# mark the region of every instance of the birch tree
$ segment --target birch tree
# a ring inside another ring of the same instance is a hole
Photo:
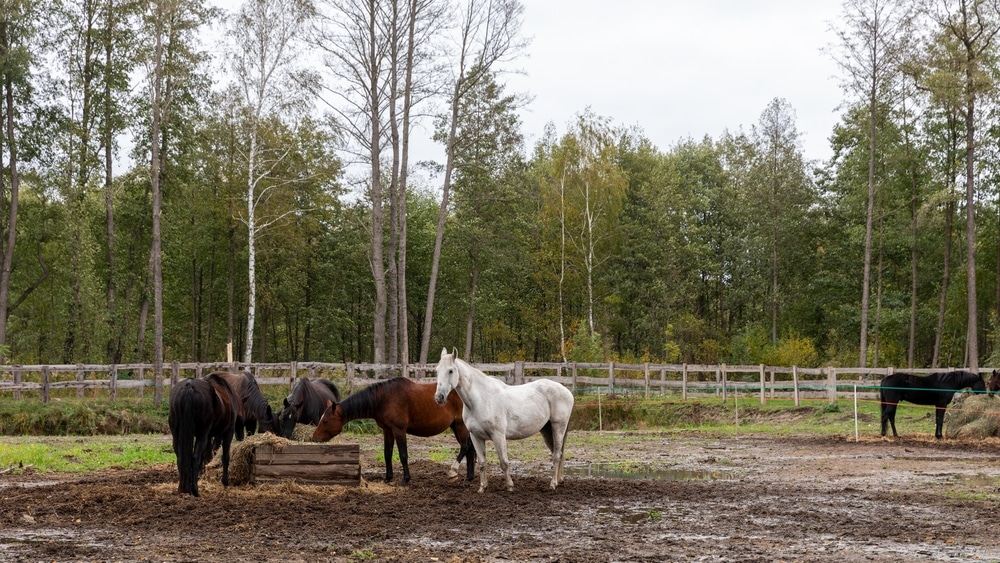
[[[267,147],[262,139],[271,119],[281,119],[286,112],[304,111],[311,98],[308,94],[315,90],[315,79],[310,73],[299,70],[304,53],[301,39],[314,12],[312,4],[307,0],[249,0],[240,9],[229,30],[236,49],[230,61],[245,110],[242,129],[246,140],[245,165],[246,178],[245,215],[239,218],[247,226],[248,262],[248,302],[244,363],[252,362],[256,308],[257,282],[256,263],[257,241],[262,232],[297,209],[279,210],[267,216],[259,216],[275,192],[288,187],[290,181],[274,178],[271,171],[291,153],[291,147]]]

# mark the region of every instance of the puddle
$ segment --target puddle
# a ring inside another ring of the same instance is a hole
[[[626,465],[610,463],[593,463],[582,466],[565,466],[565,472],[569,475],[600,478],[650,480],[677,482],[684,481],[704,481],[733,478],[728,472],[722,471],[671,469],[656,468],[640,465]]]
[[[976,487],[982,487],[994,489],[999,488],[1000,482],[1000,478],[994,476],[982,474],[977,474],[973,475],[955,475],[954,480],[960,483]]]

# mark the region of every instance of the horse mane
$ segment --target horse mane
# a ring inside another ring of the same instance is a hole
[[[361,418],[373,418],[377,406],[385,395],[389,394],[402,385],[406,385],[410,381],[403,377],[397,377],[392,379],[376,382],[353,393],[339,403],[342,410],[345,422]]]
[[[939,381],[951,383],[950,387],[961,388],[974,386],[977,381],[982,383],[982,378],[979,374],[968,371],[953,371],[941,374],[938,380]]]

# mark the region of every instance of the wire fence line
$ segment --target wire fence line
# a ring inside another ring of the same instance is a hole
[[[725,400],[730,393],[756,394],[762,404],[769,398],[792,398],[797,406],[802,398],[824,398],[832,402],[854,394],[857,389],[874,396],[882,378],[897,372],[897,368],[851,368],[839,367],[803,368],[795,366],[700,364],[536,362],[517,361],[504,363],[481,363],[473,365],[486,373],[503,378],[509,384],[519,384],[539,378],[553,379],[574,390],[597,389],[609,394],[641,394],[647,399],[653,394],[679,393],[681,397],[715,395]],[[16,400],[39,397],[48,403],[54,390],[75,388],[76,396],[83,397],[87,390],[104,391],[114,401],[121,390],[134,390],[141,398],[150,393],[158,404],[170,386],[187,377],[199,377],[213,371],[251,371],[261,386],[290,386],[300,377],[331,379],[344,386],[347,393],[382,379],[402,375],[419,380],[432,378],[435,364],[393,364],[302,362],[291,361],[282,363],[200,362],[172,362],[157,370],[155,364],[110,364],[0,365],[0,397],[11,396]],[[918,375],[957,369],[956,368],[899,370]],[[980,368],[979,374],[990,373],[990,368]]]

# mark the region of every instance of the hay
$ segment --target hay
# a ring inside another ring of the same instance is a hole
[[[236,442],[231,446],[229,472],[230,485],[236,486],[249,484],[252,476],[253,454],[254,447],[261,445],[269,445],[276,451],[281,451],[286,444],[293,442],[310,442],[316,426],[300,424],[296,424],[291,439],[286,439],[271,433],[256,434],[247,437],[242,441]],[[221,478],[221,449],[215,456],[207,468],[218,474],[216,478]]]
[[[947,434],[949,438],[965,439],[982,439],[992,436],[1000,436],[1000,402],[995,398],[984,394],[968,395],[965,399],[949,408],[946,415],[946,422]]]

